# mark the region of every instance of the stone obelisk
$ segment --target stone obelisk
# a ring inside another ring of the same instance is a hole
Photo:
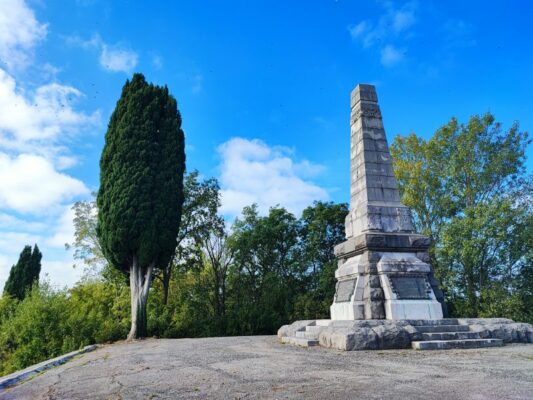
[[[350,212],[346,218],[346,241],[334,247],[338,261],[336,294],[331,309],[331,320],[377,319],[435,319],[443,317],[443,295],[433,274],[428,255],[429,238],[415,233],[412,223],[410,209],[401,203],[397,183],[393,173],[392,164],[376,92],[374,86],[360,84],[351,93],[351,183]]]

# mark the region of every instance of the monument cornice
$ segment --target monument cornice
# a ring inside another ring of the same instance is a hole
[[[411,233],[404,233],[366,232],[352,237],[334,247],[334,253],[337,258],[347,258],[370,251],[405,252],[423,252],[427,251],[431,244],[430,238],[423,235]]]

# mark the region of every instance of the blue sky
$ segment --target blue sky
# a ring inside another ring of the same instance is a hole
[[[314,200],[349,201],[349,93],[358,82],[376,84],[388,137],[414,132],[426,138],[453,116],[464,122],[471,115],[491,111],[507,127],[518,120],[522,130],[531,131],[533,124],[533,50],[530,23],[533,7],[530,1],[468,1],[418,1],[404,2],[331,0],[315,1],[197,1],[53,0],[0,0],[0,288],[24,244],[38,243],[44,255],[43,269],[54,285],[73,285],[83,268],[72,269],[72,255],[63,248],[73,235],[71,206],[76,200],[87,199],[98,186],[98,163],[107,123],[125,81],[134,72],[143,72],[149,81],[167,85],[178,101],[186,134],[188,169],[219,178],[223,191],[223,213],[232,219],[243,206],[256,201],[263,212],[278,202],[297,214]]]

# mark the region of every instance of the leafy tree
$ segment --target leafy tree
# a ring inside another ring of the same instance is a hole
[[[28,245],[25,246],[20,255],[17,264],[12,267],[7,281],[6,282],[4,288],[4,294],[22,300],[28,291],[31,291],[32,287],[36,282],[38,283],[41,267],[42,254],[39,250],[38,246],[35,244],[33,249]]]
[[[161,272],[161,276],[163,287],[163,304],[167,305],[171,277],[173,269],[177,266],[185,267],[188,266],[194,257],[197,261],[200,256],[200,249],[198,245],[204,238],[208,238],[212,232],[218,232],[222,230],[224,225],[224,221],[217,213],[220,206],[220,197],[218,181],[214,178],[211,178],[200,181],[198,171],[195,170],[185,176],[183,189],[184,195],[184,199],[180,224],[177,239],[177,245],[174,257]]]
[[[345,218],[349,211],[347,204],[336,204],[329,202],[317,202],[303,210],[301,218],[301,234],[302,252],[300,260],[307,266],[306,290],[298,298],[295,312],[299,318],[309,319],[316,318],[329,318],[329,308],[333,299],[336,281],[334,273],[337,267],[337,261],[333,251],[335,246],[345,240]]]
[[[74,258],[83,261],[87,266],[94,267],[103,267],[108,264],[101,248],[96,231],[98,213],[96,204],[95,193],[93,193],[93,199],[86,201],[78,201],[72,207],[74,214],[73,224],[75,229],[74,240],[73,244],[65,244],[66,249],[74,248]]]
[[[131,295],[131,329],[127,339],[141,338],[147,336],[147,322],[146,305],[154,269],[166,267],[174,254],[181,215],[183,200],[183,175],[185,167],[184,136],[176,101],[169,93],[168,88],[148,84],[142,74],[134,74],[131,81],[127,81],[110,120],[100,164],[100,186],[97,197],[98,214],[97,237],[106,258],[113,267],[129,275]]]
[[[295,216],[283,208],[279,207],[270,208],[268,216],[260,217],[256,205],[244,207],[242,217],[235,221],[230,239],[230,246],[234,255],[234,262],[229,279],[230,286],[232,315],[229,329],[231,333],[252,334],[263,334],[272,333],[284,323],[288,321],[292,311],[294,295],[302,288],[301,276],[305,273],[305,264],[298,263],[299,223]]]
[[[233,262],[234,256],[234,249],[229,246],[228,235],[223,229],[214,229],[209,235],[202,238],[202,245],[210,273],[212,285],[210,289],[213,296],[213,301],[215,321],[219,334],[225,332],[226,301],[227,293],[227,285],[229,269]]]
[[[94,199],[78,201],[72,207],[74,214],[73,222],[74,228],[74,242],[64,244],[67,250],[74,248],[73,259],[82,261],[86,268],[83,279],[87,279],[91,280],[96,277],[100,277],[107,282],[119,286],[126,284],[126,280],[123,273],[108,264],[99,241],[96,228],[97,226],[98,210],[96,202],[96,193],[92,193]]]
[[[432,138],[427,141],[413,134],[406,137],[396,137],[391,148],[395,171],[404,203],[413,209],[415,222],[418,228],[433,239],[431,255],[436,274],[445,288],[448,300],[452,302],[452,313],[469,316],[488,315],[480,302],[484,299],[502,298],[502,292],[511,297],[518,288],[518,281],[524,283],[520,276],[531,261],[531,240],[525,240],[531,221],[531,207],[527,205],[532,193],[527,189],[525,171],[525,149],[530,142],[526,133],[520,132],[517,122],[505,131],[491,113],[480,116],[472,116],[467,124],[459,124],[455,118],[438,130]]]

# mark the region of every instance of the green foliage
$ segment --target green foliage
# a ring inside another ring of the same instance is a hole
[[[177,267],[182,271],[193,264],[198,263],[201,256],[201,243],[209,238],[212,232],[223,232],[224,221],[217,213],[221,203],[219,183],[215,178],[200,180],[198,171],[195,170],[185,176],[184,183],[184,199],[180,226],[176,241],[177,245],[173,259],[166,267],[161,269],[163,304],[167,304],[170,287],[170,280],[173,272]]]
[[[20,255],[17,264],[12,267],[4,288],[4,294],[22,300],[28,291],[31,291],[33,284],[38,283],[41,265],[42,254],[36,244],[34,245],[33,252],[30,245],[25,246]]]
[[[229,241],[229,245],[233,252],[234,258],[228,277],[229,284],[227,328],[227,334],[269,334],[274,332],[282,325],[294,319],[327,317],[335,288],[334,271],[337,267],[332,247],[344,240],[344,220],[348,212],[347,205],[318,202],[303,211],[301,219],[297,220],[294,215],[279,207],[271,208],[268,215],[264,217],[259,216],[255,206],[245,208],[241,218],[236,220]]]
[[[74,242],[70,244],[64,244],[67,250],[74,248],[73,259],[84,261],[82,262],[90,268],[101,268],[106,267],[107,263],[98,239],[96,231],[98,214],[96,202],[94,198],[96,194],[92,193],[93,199],[86,201],[78,201],[72,207],[74,214],[73,224],[75,232],[74,237]]]
[[[329,309],[334,295],[336,281],[334,273],[337,267],[337,261],[334,255],[334,246],[345,240],[344,224],[345,218],[349,211],[347,204],[339,204],[319,202],[315,202],[313,206],[308,207],[303,211],[301,219],[302,228],[301,233],[302,253],[301,257],[308,269],[306,276],[306,290],[298,298],[295,305],[295,316],[306,319],[321,318],[329,318]]]
[[[27,297],[21,301],[5,296],[0,299],[0,376],[56,356],[72,351],[89,344],[113,341],[123,338],[127,332],[129,321],[129,296],[127,287],[117,288],[102,282],[86,282],[68,291],[63,290],[57,291],[52,290],[46,281],[38,287],[34,287]]]
[[[82,262],[85,267],[84,278],[89,280],[102,278],[107,282],[117,285],[125,284],[126,280],[124,275],[121,271],[114,268],[107,262],[99,242],[96,230],[98,210],[95,198],[96,194],[92,193],[93,199],[76,202],[72,207],[74,214],[73,222],[74,228],[74,242],[65,244],[67,250],[74,249],[73,255],[74,259]]]
[[[162,268],[168,264],[175,250],[183,200],[183,174],[185,166],[184,137],[176,101],[169,93],[167,87],[159,87],[147,83],[142,74],[135,74],[132,80],[126,82],[121,96],[111,117],[100,162],[100,186],[97,197],[98,213],[97,236],[104,255],[113,266],[128,273],[135,257],[144,269],[151,264]]]
[[[65,292],[52,293],[47,284],[43,284],[40,288],[35,287],[29,296],[17,304],[15,309],[11,316],[3,321],[0,332],[0,376],[13,371],[38,362],[44,359],[60,355],[62,351],[62,336],[67,309]],[[9,307],[9,303],[2,305]]]
[[[283,324],[299,319],[327,318],[334,292],[336,262],[332,248],[344,240],[344,219],[348,212],[348,205],[318,202],[305,209],[300,219],[280,206],[271,208],[266,216],[260,215],[256,206],[246,207],[229,232],[217,212],[220,205],[219,187],[215,179],[200,180],[197,171],[186,176],[184,187],[183,223],[176,222],[177,247],[172,264],[160,265],[161,273],[154,278],[147,306],[148,323],[147,334],[167,338],[257,334],[272,334]],[[453,119],[426,142],[413,134],[406,138],[396,138],[391,150],[395,159],[395,170],[405,203],[413,209],[416,226],[433,239],[432,261],[445,290],[451,314],[456,316],[505,317],[533,323],[533,240],[532,185],[524,174],[524,151],[528,138],[514,126],[506,132],[488,115],[473,117],[467,125],[460,125]],[[140,222],[134,222],[136,209],[150,231],[152,225],[142,205],[135,204],[136,187],[117,182],[126,193],[110,191],[100,194],[103,206],[109,207],[105,223],[95,222],[95,202],[78,203],[75,207],[76,253],[88,266],[103,263],[102,255],[116,250],[112,268],[104,268],[98,279],[85,279],[69,291],[52,291],[47,284],[32,288],[31,295],[22,300],[9,296],[0,297],[0,375],[91,343],[112,341],[124,338],[130,322],[130,298],[126,281],[108,276],[110,271],[126,271],[127,264],[118,264],[119,255],[132,249],[129,243],[121,242],[132,231],[132,241],[141,240]],[[111,188],[110,180],[121,160],[110,153],[114,149],[134,164],[137,149],[130,143],[125,130],[137,118],[124,115],[121,121],[112,119],[109,131],[122,135],[120,141],[110,137],[105,157],[112,173],[104,179]],[[127,94],[116,110],[123,110],[133,97],[132,109],[145,97]],[[134,168],[133,183],[138,184],[151,172]],[[151,93],[152,87],[137,81],[137,89]],[[98,236],[95,232],[108,227],[118,230]],[[159,246],[146,245],[142,250],[148,254]],[[124,225],[119,225],[121,218],[112,212],[123,210]],[[106,203],[103,199],[108,195],[119,204]],[[23,260],[31,260],[31,254],[25,249]],[[138,197],[140,201],[148,201],[143,191]],[[138,133],[133,132],[131,139],[138,140]]]
[[[100,185],[97,197],[98,217],[96,231],[99,245],[110,265],[130,276],[132,323],[128,339],[144,337],[147,333],[147,316],[146,311],[147,299],[154,269],[165,269],[171,261],[176,248],[176,240],[179,230],[183,201],[183,176],[185,168],[184,137],[176,100],[170,95],[167,87],[160,87],[147,83],[143,75],[135,73],[131,82],[127,80],[121,96],[111,117],[100,162]]]
[[[236,219],[229,245],[233,248],[235,261],[231,271],[229,286],[233,317],[230,320],[230,333],[258,334],[272,333],[280,323],[288,320],[292,312],[292,298],[301,285],[299,278],[304,272],[306,268],[303,263],[297,263],[299,231],[299,224],[294,215],[279,207],[271,208],[268,215],[264,217],[259,216],[256,205],[243,209],[242,219]]]
[[[525,175],[525,149],[530,142],[526,133],[520,132],[516,123],[504,132],[491,113],[480,116],[473,116],[467,124],[459,124],[455,118],[442,127],[427,141],[413,134],[406,137],[396,137],[391,148],[396,176],[399,184],[403,202],[413,210],[416,226],[434,240],[430,254],[436,273],[443,286],[452,314],[458,316],[496,316],[513,316],[522,315],[521,319],[532,319],[533,310],[523,311],[528,300],[525,288],[533,286],[524,273],[532,263],[531,188]]]
[[[65,349],[77,348],[94,343],[103,343],[123,339],[128,331],[129,323],[130,304],[129,293],[127,286],[116,286],[102,281],[92,281],[78,285],[69,291],[67,318],[64,320],[67,330],[63,345]]]

